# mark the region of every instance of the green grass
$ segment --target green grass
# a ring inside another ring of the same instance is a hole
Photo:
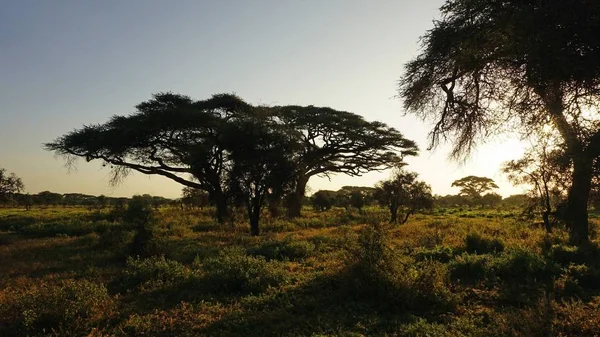
[[[580,249],[566,245],[567,233],[559,228],[550,236],[518,217],[518,213],[510,210],[436,210],[428,214],[416,214],[405,225],[391,226],[386,223],[387,214],[382,209],[366,208],[363,214],[341,208],[319,213],[306,208],[304,217],[292,220],[264,216],[262,237],[251,237],[241,214],[234,225],[219,226],[209,216],[209,210],[184,211],[168,208],[159,211],[150,237],[152,250],[147,258],[130,256],[136,228],[110,218],[108,211],[94,212],[76,208],[47,208],[31,211],[0,208],[0,336],[133,336],[513,336],[557,336],[600,335],[600,253],[595,240],[592,247]]]

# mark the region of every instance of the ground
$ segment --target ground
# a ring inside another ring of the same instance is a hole
[[[232,225],[216,225],[209,215],[210,210],[184,210],[166,207],[156,211],[142,246],[135,246],[137,229],[108,210],[56,207],[30,210],[0,209],[0,336],[140,336],[557,336],[600,335],[600,263],[596,239],[589,248],[568,247],[566,230],[558,228],[549,236],[531,220],[521,218],[517,210],[439,209],[427,214],[416,214],[405,225],[387,225],[385,210],[370,208],[361,213],[337,209],[321,213],[306,209],[302,218],[294,220],[263,218],[261,237],[252,237],[241,215]],[[593,234],[598,225],[593,219]]]

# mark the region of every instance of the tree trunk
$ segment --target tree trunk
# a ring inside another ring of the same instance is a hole
[[[288,205],[288,216],[291,218],[296,218],[301,216],[302,204],[305,195],[307,182],[308,182],[308,177],[300,175],[296,182],[296,187],[294,192],[289,196]]]
[[[396,224],[397,222],[397,214],[398,208],[396,207],[390,206],[390,212],[391,214],[390,223],[392,223]]]
[[[547,209],[543,212],[542,217],[543,215],[543,220],[546,232],[548,233],[552,233],[552,228],[549,219],[550,211]]]
[[[223,224],[228,220],[229,216],[229,209],[225,195],[221,192],[216,192],[213,197],[214,199],[216,210],[216,215],[217,221],[221,224]]]
[[[405,217],[401,223],[401,224],[405,224],[408,220],[409,216],[415,211],[413,210],[409,210],[405,215]]]
[[[579,246],[587,244],[589,240],[588,212],[587,209],[589,196],[591,188],[592,166],[592,160],[587,158],[574,158],[573,163],[572,185],[569,191],[567,206],[567,223],[570,228],[570,243]]]
[[[253,236],[257,236],[260,234],[259,227],[260,211],[260,207],[252,206],[251,205],[248,209],[250,224],[250,234]]]

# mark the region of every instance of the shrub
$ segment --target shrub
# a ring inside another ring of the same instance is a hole
[[[113,303],[104,286],[84,280],[64,280],[57,284],[47,283],[40,283],[25,289],[4,289],[4,296],[0,298],[0,335],[7,336],[46,335],[51,332],[61,335],[87,335],[92,327],[96,325],[110,313]]]
[[[414,255],[415,259],[418,261],[433,260],[445,263],[449,262],[453,257],[453,251],[451,247],[441,246],[437,246],[432,249],[419,249]]]
[[[527,281],[533,281],[551,277],[552,266],[547,264],[543,257],[530,251],[522,249],[516,249],[503,254],[498,258],[493,261],[492,267],[495,275],[501,280],[516,283]]]
[[[257,255],[265,257],[268,260],[285,260],[298,261],[310,256],[315,252],[315,245],[309,241],[303,240],[295,240],[289,236],[279,241],[278,240],[268,241],[264,243],[260,246],[249,251],[253,255]]]
[[[388,234],[382,226],[376,225],[362,231],[355,244],[345,248],[350,252],[347,271],[342,280],[343,284],[344,295],[350,295],[362,300],[366,300],[392,310],[439,310],[444,311],[455,304],[455,298],[448,288],[448,270],[441,263],[434,261],[426,261],[416,266],[408,261],[403,261],[394,251],[390,245]]]
[[[450,276],[453,280],[463,281],[468,283],[482,281],[489,273],[490,255],[470,255],[465,253],[458,256],[449,264]]]
[[[269,288],[278,286],[287,283],[289,280],[287,274],[282,265],[276,262],[267,262],[265,258],[261,256],[251,256],[247,255],[244,249],[237,247],[222,250],[218,257],[205,260],[202,265],[202,269],[206,272],[205,279],[207,288],[212,291],[226,293],[258,293],[263,292]]]
[[[163,256],[144,259],[128,257],[126,263],[126,268],[121,279],[121,284],[125,290],[137,289],[141,291],[150,290],[154,290],[165,286],[183,282],[191,276],[191,271],[186,267],[177,261],[165,259]]]
[[[465,239],[465,249],[468,253],[473,254],[479,254],[498,253],[504,251],[504,245],[503,241],[497,238],[488,238],[481,235],[477,233],[469,233]]]

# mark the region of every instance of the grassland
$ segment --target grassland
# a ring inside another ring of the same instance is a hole
[[[131,245],[136,234],[134,228],[105,211],[91,211],[75,208],[50,208],[29,210],[0,209],[0,336],[417,336],[600,336],[600,259],[595,238],[592,246],[579,249],[565,245],[567,233],[559,228],[551,235],[510,211],[440,209],[430,214],[418,214],[401,226],[386,225],[384,210],[368,209],[362,214],[339,209],[321,213],[305,210],[305,216],[296,220],[264,218],[262,236],[252,238],[241,218],[232,225],[222,226],[214,223],[207,211],[166,208],[157,211],[147,257],[131,256]]]

